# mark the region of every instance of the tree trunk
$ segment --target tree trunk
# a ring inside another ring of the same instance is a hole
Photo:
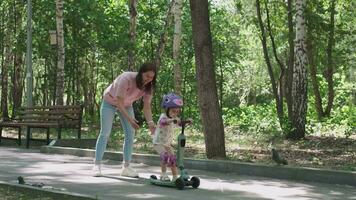
[[[268,4],[268,0],[266,0],[265,3],[266,17],[267,23],[267,27],[272,46],[274,57],[280,69],[280,74],[278,78],[277,87],[278,95],[278,99],[275,99],[280,101],[277,105],[277,111],[279,111],[278,115],[280,116],[280,122],[284,124],[281,124],[281,127],[285,127],[284,123],[284,113],[283,100],[285,92],[285,87],[286,81],[284,81],[286,74],[286,68],[279,58],[277,54],[277,49],[271,27],[269,13]]]
[[[13,52],[14,36],[12,35],[13,31],[12,27],[13,21],[12,22],[13,16],[13,10],[10,5],[7,8],[5,5],[4,11],[5,15],[4,13],[5,18],[4,21],[4,37],[3,44],[4,52],[1,73],[1,107],[2,119],[5,121],[9,119],[8,106],[8,95],[9,87],[8,89],[9,70],[13,61]]]
[[[270,78],[271,86],[272,84],[272,89],[276,104],[278,118],[279,118],[280,125],[283,130],[284,125],[282,124],[284,123],[283,116],[284,116],[283,111],[283,99],[281,99],[278,93],[278,91],[276,83],[272,66],[270,60],[267,47],[267,40],[264,25],[263,25],[261,12],[260,5],[260,1],[256,0],[256,8],[259,25],[261,32],[261,41],[263,49],[264,56]]]
[[[43,88],[43,105],[46,106],[51,104],[48,104],[48,90],[49,92],[48,83],[48,63],[50,62],[47,57],[47,60],[46,58],[44,68],[43,83],[44,87]]]
[[[223,96],[224,94],[224,72],[222,61],[221,45],[222,44],[218,43],[219,59],[220,62],[219,63],[220,79],[219,84],[218,82],[219,88],[218,86],[220,94],[219,96],[221,98],[219,99],[220,103],[220,108],[221,110],[224,106]]]
[[[212,40],[211,36],[209,15],[208,0],[190,0],[190,4],[193,34],[193,41],[195,52],[196,73],[197,79],[199,104],[206,147],[206,154],[208,158],[225,158],[226,156],[224,136],[224,127],[221,112],[218,101],[217,89],[215,76],[214,65],[212,50]]]
[[[320,94],[319,85],[317,78],[317,67],[314,59],[314,47],[312,43],[311,33],[307,39],[308,56],[310,68],[310,74],[312,86],[315,98],[315,106],[317,113],[319,121],[323,116],[322,99]],[[318,55],[317,52],[315,55]]]
[[[182,34],[182,23],[181,19],[182,11],[182,0],[176,0],[173,8],[174,22],[175,22],[174,26],[173,47],[173,56],[174,64],[173,68],[174,72],[174,82],[175,82],[174,86],[175,86],[174,90],[177,94],[181,95],[182,93],[182,74],[180,54],[180,50]]]
[[[166,18],[164,24],[163,30],[161,34],[159,43],[156,50],[155,64],[158,69],[160,68],[161,58],[163,54],[165,45],[166,44],[168,28],[170,27],[171,23],[172,8],[175,2],[175,0],[172,0],[170,4],[169,5],[167,12]]]
[[[57,74],[56,81],[56,105],[63,105],[64,85],[64,70],[65,58],[64,39],[63,18],[63,0],[56,0],[56,15],[57,35],[57,48],[58,46],[57,53],[58,61],[57,65],[57,69],[56,76]]]
[[[135,68],[135,50],[136,32],[136,24],[137,8],[136,10],[137,4],[137,0],[129,0],[129,4],[130,20],[130,29],[129,31],[130,45],[128,49],[128,65],[129,71],[133,71]]]
[[[10,44],[13,44],[12,37],[10,34],[10,29],[6,29],[9,30],[5,32],[5,36],[4,47],[5,48],[4,53],[4,61],[2,66],[1,87],[2,85],[1,94],[1,106],[2,118],[5,122],[8,118],[9,120],[8,105],[8,70],[10,66],[9,64],[12,63],[13,55],[12,49]]]
[[[328,84],[328,101],[327,106],[324,112],[325,116],[330,116],[330,114],[333,104],[335,92],[334,91],[334,84],[333,77],[334,69],[333,64],[334,66],[332,54],[334,42],[334,32],[335,28],[334,24],[335,18],[335,0],[331,0],[330,14],[329,37],[327,51],[327,62],[328,60],[327,66],[327,70],[325,76],[326,80]]]
[[[306,44],[305,46],[306,38],[305,10],[306,0],[296,0],[296,28],[295,51],[295,62],[293,72],[292,95],[293,100],[292,109],[293,113],[292,122],[292,130],[288,136],[288,138],[295,139],[300,139],[305,137],[305,125],[306,121],[307,101],[307,69],[308,61],[306,51],[307,53]]]
[[[95,75],[99,73],[96,64],[95,54],[91,55],[93,56],[88,55],[86,58],[87,64],[85,64],[83,75],[84,84],[82,84],[84,97],[84,103],[86,111],[92,117],[94,116],[95,112],[95,107],[96,103],[95,100],[98,76]]]
[[[12,95],[13,103],[13,111],[20,107],[22,102],[22,91],[23,87],[22,83],[22,79],[21,75],[23,74],[23,68],[22,70],[23,62],[23,53],[20,49],[22,44],[18,42],[16,42],[16,47],[17,49],[14,54],[14,71],[12,83],[13,83],[13,91]],[[15,21],[14,26],[15,24],[14,30],[14,34],[16,38],[20,38],[22,29],[22,17],[21,13],[22,3],[21,1],[15,1],[15,15],[14,17]],[[13,114],[14,116],[14,111]]]
[[[293,117],[292,110],[292,101],[293,103],[292,94],[292,86],[293,78],[294,58],[294,39],[293,20],[293,11],[292,0],[287,0],[287,10],[288,16],[287,14],[288,28],[289,31],[288,36],[289,51],[288,62],[288,67],[286,71],[286,75],[284,80],[285,84],[285,93],[288,111],[288,117],[289,121],[292,121],[292,115]]]
[[[351,83],[355,84],[356,78],[356,72],[354,67],[350,67],[349,71],[349,75],[350,79],[349,77],[350,83]],[[349,106],[356,106],[356,87],[353,87],[352,90],[352,94],[350,103],[351,105]]]

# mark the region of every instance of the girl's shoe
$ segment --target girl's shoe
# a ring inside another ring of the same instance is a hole
[[[170,179],[168,175],[164,174],[162,176],[161,174],[160,180],[165,181],[170,181]]]
[[[177,180],[178,176],[173,176],[172,181],[173,182],[175,182]]]

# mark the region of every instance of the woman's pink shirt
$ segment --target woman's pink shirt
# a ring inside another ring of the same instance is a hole
[[[139,72],[124,72],[115,79],[112,84],[109,85],[104,91],[103,95],[103,99],[112,105],[117,105],[117,98],[115,97],[122,97],[124,100],[124,107],[128,107],[132,106],[132,103],[142,97],[144,102],[149,102],[150,104],[152,97],[152,95],[144,92],[144,91],[139,89],[136,84],[136,77],[138,73]]]

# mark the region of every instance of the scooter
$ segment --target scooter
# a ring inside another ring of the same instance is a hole
[[[190,178],[190,177],[187,172],[187,171],[184,167],[184,152],[186,141],[186,137],[184,134],[185,125],[191,123],[191,121],[189,120],[181,120],[181,124],[182,130],[180,134],[178,135],[177,144],[177,154],[176,152],[177,160],[177,167],[179,171],[179,176],[174,182],[172,181],[165,181],[157,179],[157,176],[153,175],[150,176],[150,180],[151,184],[157,185],[160,186],[175,187],[179,189],[179,190],[183,190],[185,186],[191,186],[194,188],[198,188],[200,184],[200,180],[199,178],[194,176]]]

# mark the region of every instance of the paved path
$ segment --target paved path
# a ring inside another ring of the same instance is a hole
[[[197,176],[202,180],[199,189],[188,189],[181,191],[174,188],[168,188],[151,185],[147,179],[151,174],[159,174],[159,167],[133,163],[133,167],[137,170],[142,178],[138,179],[133,179],[120,177],[121,167],[121,162],[113,161],[109,161],[105,164],[103,174],[107,177],[93,177],[91,169],[92,167],[92,158],[67,155],[41,154],[38,150],[0,147],[0,180],[8,182],[15,183],[18,176],[23,176],[27,182],[36,183],[42,182],[56,188],[62,188],[68,192],[89,195],[95,198],[106,200],[123,199],[185,199],[216,200],[231,199],[248,200],[267,200],[271,199],[296,200],[327,200],[329,199],[356,200],[356,188],[349,186],[325,184],[295,182],[275,179],[246,176],[242,176],[235,174],[226,174],[196,170],[188,170],[191,175]]]

